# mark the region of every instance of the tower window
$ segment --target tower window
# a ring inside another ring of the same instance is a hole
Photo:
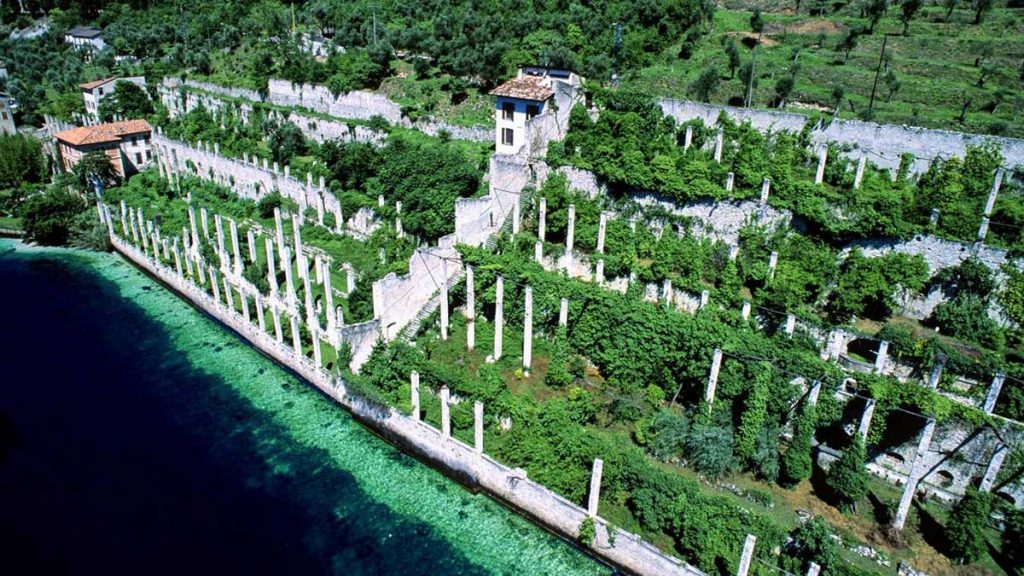
[[[502,104],[502,118],[505,120],[512,120],[514,117],[515,107],[515,103],[506,102]]]
[[[538,105],[527,105],[526,112],[527,121],[539,115],[540,113],[540,109]]]
[[[502,128],[502,144],[509,146],[513,145],[514,141],[514,133],[513,129],[507,128]]]

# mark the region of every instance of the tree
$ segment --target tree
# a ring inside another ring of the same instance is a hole
[[[104,152],[97,151],[87,153],[81,157],[77,164],[73,167],[72,172],[76,188],[83,194],[90,195],[96,192],[96,182],[105,187],[117,183],[118,177],[111,160]]]
[[[783,566],[787,571],[803,574],[807,572],[812,562],[818,564],[825,573],[831,573],[830,569],[839,565],[841,561],[840,549],[826,521],[821,516],[816,516],[795,530],[792,534],[792,540],[787,546],[786,553],[783,557]]]
[[[704,69],[699,76],[690,87],[692,93],[694,93],[699,100],[705,102],[709,102],[711,96],[718,87],[720,80],[720,74],[714,65]]]
[[[545,384],[553,388],[559,389],[563,388],[572,382],[572,377],[566,367],[568,359],[568,347],[565,326],[560,326],[552,344],[552,351],[548,371],[545,377]]]
[[[866,14],[869,19],[870,23],[867,33],[869,34],[873,34],[878,23],[884,15],[888,8],[888,0],[869,0],[869,1],[866,7]]]
[[[850,445],[844,450],[839,460],[832,465],[827,478],[827,484],[837,498],[840,508],[846,510],[851,509],[856,510],[857,502],[868,494],[868,476],[865,465],[866,461],[866,451],[864,442],[859,433],[855,433]]]
[[[782,480],[786,485],[793,486],[810,477],[813,470],[812,445],[816,422],[816,411],[814,406],[805,404],[794,426],[794,434],[789,446],[783,456],[782,465]]]
[[[901,84],[894,71],[890,69],[883,77],[883,81],[887,89],[887,101],[891,101],[900,88]]]
[[[851,51],[857,47],[859,41],[859,37],[863,34],[863,29],[851,27],[842,36],[837,46],[836,50],[844,53],[844,58],[842,62],[845,65],[848,61]]]
[[[701,423],[693,426],[686,441],[688,461],[696,470],[713,478],[718,478],[732,470],[736,462],[733,452],[732,426],[719,426]]]
[[[131,82],[125,81],[118,81],[115,85],[114,93],[102,100],[97,113],[104,122],[111,122],[116,116],[125,119],[140,119],[155,112],[153,106],[144,89]]]
[[[835,110],[835,114],[838,115],[842,102],[845,97],[845,87],[841,84],[834,84],[831,93],[832,98],[834,105]]]
[[[973,24],[977,25],[981,23],[984,15],[993,8],[994,0],[972,0],[972,10],[975,12]]]
[[[58,246],[67,244],[69,237],[69,231],[76,216],[87,207],[80,197],[73,194],[62,188],[54,187],[44,193],[32,196],[25,203],[23,207],[23,228],[28,239],[42,245]]]
[[[45,175],[45,164],[41,145],[38,140],[27,136],[19,135],[0,135],[0,190],[17,188],[25,184],[32,184],[41,183]]]
[[[307,144],[304,133],[298,126],[291,122],[285,122],[280,124],[269,122],[267,142],[271,150],[274,159],[282,164],[288,164],[293,157],[304,154],[307,150]]]
[[[988,525],[994,497],[989,493],[980,491],[973,487],[969,487],[963,496],[953,509],[946,524],[946,533],[950,546],[950,552],[953,558],[963,563],[970,563],[978,560],[987,551],[987,544],[984,535],[984,530]]]
[[[753,457],[756,446],[758,433],[764,428],[767,420],[772,368],[770,364],[762,362],[755,367],[755,374],[744,404],[744,410],[740,418],[740,422],[736,432],[735,453],[741,460],[748,461]]]
[[[1002,552],[1010,562],[1011,565],[1019,566],[1024,566],[1024,510],[1016,509],[1011,509],[1006,512],[1004,523],[1004,530],[1001,537],[1001,548]]]
[[[958,0],[943,0],[943,6],[947,9],[944,18],[944,20],[948,22],[951,15],[953,11],[957,4]]]
[[[749,22],[752,31],[759,34],[763,32],[765,23],[763,17],[762,10],[759,6],[754,8],[751,14]]]
[[[909,25],[914,17],[923,5],[923,0],[903,0],[901,4],[901,12],[900,19],[903,24],[903,35],[905,36],[909,35]]]
[[[776,82],[775,89],[776,96],[779,103],[779,108],[783,108],[795,85],[794,77],[790,75],[787,75],[782,77]]]
[[[726,38],[724,50],[728,58],[728,64],[730,71],[730,79],[735,77],[737,68],[740,66],[741,60],[739,46],[735,39],[730,36]]]

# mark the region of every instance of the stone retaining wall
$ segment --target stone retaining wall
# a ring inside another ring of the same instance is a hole
[[[850,156],[856,159],[866,155],[867,160],[884,169],[894,170],[899,168],[901,155],[908,152],[917,158],[909,169],[913,173],[925,172],[933,158],[963,157],[968,146],[992,142],[1001,149],[1008,167],[1024,164],[1024,140],[1020,139],[972,134],[907,126],[889,125],[853,120],[836,119],[824,125],[818,123],[811,132],[811,139],[815,147],[826,146],[830,141],[855,147]],[[706,126],[713,126],[723,111],[736,121],[750,121],[753,127],[762,131],[777,131],[784,130],[800,132],[809,121],[807,116],[785,112],[711,105],[682,100],[658,99],[663,112],[680,123],[699,118]]]

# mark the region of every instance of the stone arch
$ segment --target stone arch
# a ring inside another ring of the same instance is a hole
[[[934,484],[945,489],[951,488],[955,480],[955,475],[949,470],[944,469],[936,472],[934,476]]]
[[[869,363],[874,363],[877,357],[878,342],[872,339],[855,338],[847,344],[847,355],[851,355],[855,359],[861,359]]]
[[[884,454],[886,458],[897,464],[901,466],[905,465],[906,461],[905,457],[898,453],[890,451]]]

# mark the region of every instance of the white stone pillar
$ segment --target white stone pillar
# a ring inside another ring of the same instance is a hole
[[[566,244],[566,253],[569,254],[572,252],[574,244],[575,218],[575,204],[570,204],[568,208],[568,218]]]
[[[563,327],[567,326],[568,313],[569,303],[567,298],[561,298],[560,303],[558,325]]]
[[[411,415],[414,421],[420,421],[420,376],[418,371],[412,371],[410,375],[411,399]]]
[[[286,246],[285,247],[281,212],[279,207],[274,207],[275,233],[278,253],[282,255],[282,260],[280,263],[281,270],[284,271],[287,263],[283,258]]]
[[[723,357],[723,353],[721,349],[716,348],[713,355],[713,359],[710,370],[708,380],[708,384],[705,393],[705,400],[710,406],[714,400],[719,374]]]
[[[349,263],[344,263],[343,266],[346,272],[346,296],[351,295],[355,291],[356,287],[356,277],[354,267]]]
[[[751,305],[749,301],[744,301],[741,310],[741,320],[745,321],[749,320],[751,311]]]
[[[472,266],[467,266],[466,271],[466,290],[467,296],[465,312],[467,335],[466,333],[467,350],[473,350],[475,346],[475,284],[474,271]]]
[[[280,315],[280,310],[273,306],[270,307],[273,320],[275,333],[275,337],[278,343],[284,343],[283,332],[283,327]]]
[[[250,263],[257,263],[257,248],[256,244],[255,235],[251,227],[247,232],[247,243],[249,255]]]
[[[310,326],[312,337],[312,343],[315,367],[319,368],[322,367],[322,353],[321,348],[320,329],[316,324]]]
[[[728,172],[726,176],[725,188],[726,192],[732,192],[734,188],[735,177],[733,172]]]
[[[809,392],[808,393],[807,401],[808,405],[813,406],[817,404],[820,394],[822,383],[817,380],[813,382]]]
[[[1010,451],[1007,445],[1000,442],[998,446],[993,453],[980,484],[979,490],[983,492],[990,492],[994,484],[1005,458]]]
[[[716,135],[715,145],[714,150],[714,161],[717,163],[721,163],[723,147],[724,143],[724,135],[723,130],[719,129]]]
[[[747,576],[753,559],[753,555],[756,543],[756,538],[753,534],[748,534],[745,540],[736,574],[738,576]]]
[[[532,326],[533,318],[533,296],[532,287],[528,286],[525,289],[524,324],[523,343],[523,366],[526,373],[528,374],[530,370],[532,362],[532,346],[533,330]]]
[[[602,259],[597,261],[595,273],[595,280],[598,285],[603,285],[605,280],[604,273],[604,260]]]
[[[736,244],[730,246],[728,257],[730,261],[734,261],[738,258],[739,246]]]
[[[222,279],[224,290],[225,301],[230,311],[233,312],[235,311],[234,304],[234,299],[232,295],[232,291],[230,283],[228,277],[225,275]]]
[[[684,151],[688,150],[692,144],[693,134],[693,125],[687,125],[686,127],[684,139]]]
[[[605,240],[607,224],[607,213],[603,211],[600,215],[597,243],[596,249],[598,253],[604,253]]]
[[[588,500],[588,516],[594,519],[598,514],[598,509],[602,476],[603,472],[603,461],[600,459],[595,459],[593,463]]]
[[[257,292],[254,297],[254,304],[256,309],[258,324],[261,332],[266,332],[266,326],[264,306],[262,295]]]
[[[209,275],[215,300],[219,306],[220,303],[220,289],[218,280],[215,268],[211,265],[209,268]]]
[[[328,261],[323,261],[322,266],[323,283],[325,296],[324,304],[327,322],[327,329],[331,335],[332,340],[336,337],[337,331],[337,320],[333,297],[333,290],[331,280],[330,266]]]
[[[541,242],[545,241],[546,231],[546,219],[547,205],[546,198],[541,198],[539,206],[538,231],[538,237]]]
[[[201,222],[203,230],[204,237],[208,239],[210,238],[209,223],[208,213],[205,207],[201,207],[200,210]]]
[[[822,184],[824,176],[828,152],[827,145],[819,150],[819,160],[815,177],[815,184]]]
[[[768,200],[770,192],[770,178],[763,178],[760,199],[760,204],[766,204]]]
[[[867,399],[858,427],[858,433],[862,440],[867,441],[867,437],[873,417],[876,405],[876,401],[873,399]]]
[[[299,326],[298,315],[289,315],[292,335],[292,342],[294,353],[301,358],[303,355],[301,341],[301,336]]]
[[[997,373],[994,377],[989,389],[983,408],[986,414],[992,414],[999,397],[1006,376],[1005,373]]]
[[[315,281],[317,285],[323,285],[323,263],[321,255],[317,252],[314,256],[314,273]]]
[[[983,243],[986,239],[990,223],[990,219],[987,217],[982,217],[977,236],[977,241]]]
[[[858,162],[856,169],[855,177],[853,187],[855,190],[860,188],[866,166],[866,157],[861,156]]]
[[[241,274],[243,269],[243,264],[241,259],[237,225],[234,220],[230,220],[230,229],[233,251],[233,266],[235,274]]]
[[[819,576],[821,571],[821,567],[817,564],[813,562],[811,562],[808,569],[807,576]]]
[[[301,218],[297,215],[292,215],[292,222],[294,238],[294,254],[296,258],[296,262],[300,263],[299,261],[304,259],[304,256],[301,235]],[[303,269],[301,266],[299,269],[301,274]]]
[[[288,302],[294,302],[296,298],[295,286],[293,278],[291,263],[291,256],[289,248],[285,246],[281,254],[281,260],[284,267],[286,286],[286,292],[285,297]]]
[[[671,306],[673,299],[673,290],[671,281],[668,279],[663,280],[662,294],[662,298],[666,306]]]
[[[768,273],[769,279],[773,279],[774,277],[778,262],[779,254],[775,251],[770,253],[770,258],[768,268]]]
[[[889,342],[884,340],[880,342],[878,350],[877,349],[874,369],[875,373],[881,374],[884,370],[885,365],[887,361],[887,355],[889,344]]]
[[[175,237],[175,241],[173,247],[173,252],[176,270],[178,276],[183,278],[182,264],[177,240]]]
[[[442,386],[440,393],[441,419],[442,433],[443,437],[451,437],[450,407],[450,392],[447,386]]]
[[[944,369],[945,362],[945,358],[940,356],[936,360],[927,382],[927,387],[933,389],[937,389],[939,383]]]
[[[995,174],[995,178],[989,195],[987,199],[984,212],[984,216],[991,216],[994,208],[1004,175],[1004,168],[998,168]]]
[[[474,446],[477,453],[483,453],[484,449],[484,416],[483,403],[479,401],[475,401],[474,406]]]
[[[200,242],[198,232],[197,224],[196,220],[195,211],[192,205],[189,205],[188,209],[190,224],[192,239],[192,244],[198,252]]]
[[[911,470],[904,488],[893,522],[893,528],[899,532],[903,529],[918,485],[923,474],[926,470],[926,464],[923,457],[928,450],[936,425],[935,419],[930,419],[923,430],[917,450],[911,466]]]
[[[239,285],[238,291],[241,309],[243,317],[247,323],[251,323],[250,312],[248,306],[248,301],[245,293],[243,289]]]
[[[335,218],[335,233],[339,235],[343,234],[344,222],[342,210],[340,204],[334,206],[333,210]]]
[[[537,263],[542,264],[543,252],[543,243],[538,240],[534,246],[534,258]]]
[[[268,237],[269,238],[265,238],[265,246],[267,261],[267,273],[270,289],[270,293],[276,297],[278,293],[278,285],[276,273],[279,267],[278,266],[274,256],[274,244],[272,239]]]
[[[934,207],[931,212],[929,222],[929,226],[934,227],[937,225],[940,215],[940,209]]]
[[[214,214],[214,219],[216,234],[218,256],[219,258],[221,270],[227,271],[229,269],[223,227],[221,218],[219,214]]]
[[[319,326],[319,322],[313,301],[312,284],[309,269],[309,259],[303,256],[300,260],[301,266],[299,270],[303,279],[304,297],[304,304],[306,316],[306,323],[312,331],[315,326]]]
[[[440,302],[441,340],[445,341],[448,339],[449,325],[449,283],[447,271],[447,260],[442,260],[442,284]]]
[[[788,314],[786,319],[785,326],[785,332],[787,336],[791,338],[794,335],[796,318],[793,314]]]
[[[495,306],[495,317],[494,322],[495,326],[494,347],[493,358],[495,362],[501,359],[502,351],[503,325],[503,305],[504,297],[503,276],[498,276],[496,283]]]

